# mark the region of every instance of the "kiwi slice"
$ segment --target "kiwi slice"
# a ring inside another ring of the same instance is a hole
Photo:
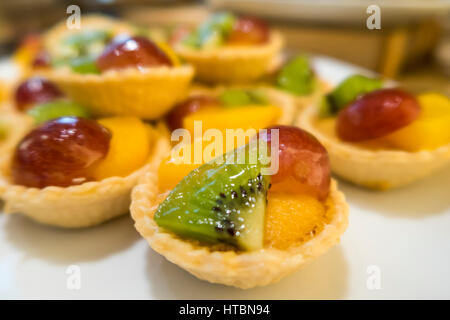
[[[37,105],[26,112],[34,119],[36,124],[40,124],[49,120],[55,119],[64,116],[76,116],[86,118],[90,118],[90,114],[84,107],[80,105],[70,101],[60,100],[49,102]]]
[[[155,222],[160,226],[182,237],[193,239],[213,244],[220,243],[226,243],[243,250],[256,250],[262,248],[263,242],[266,201],[267,192],[270,181],[270,176],[264,176],[260,173],[263,166],[258,160],[256,164],[242,163],[230,163],[225,159],[237,151],[233,151],[222,156],[221,161],[214,160],[199,167],[186,176],[172,191],[165,200],[158,208],[154,216]]]
[[[373,91],[379,89],[383,87],[383,81],[380,79],[367,77],[365,76],[356,74],[351,76],[347,78],[343,81],[331,92],[326,96],[329,105],[330,111],[333,115],[337,113],[344,108],[350,103],[360,96]]]

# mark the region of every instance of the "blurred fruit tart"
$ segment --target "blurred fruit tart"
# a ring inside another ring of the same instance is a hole
[[[360,75],[354,75],[344,80],[319,103],[309,107],[299,116],[298,125],[312,133],[322,142],[329,152],[332,170],[338,175],[354,183],[375,189],[383,190],[404,185],[429,175],[450,163],[450,98],[437,93],[426,93],[415,96],[399,88],[385,88],[381,80]]]
[[[196,77],[200,80],[208,82],[246,82],[254,80],[266,74],[276,60],[283,44],[281,35],[277,32],[270,30],[266,23],[256,18],[246,17],[238,17],[230,13],[218,13],[213,15],[206,21],[202,23],[195,29],[181,34],[176,40],[171,42],[180,57],[195,67]]]
[[[216,283],[243,288],[267,285],[277,281],[323,253],[338,242],[348,223],[348,208],[343,194],[339,192],[335,181],[331,180],[328,156],[324,147],[312,136],[299,128],[288,126],[278,126],[263,130],[247,144],[199,164],[192,170],[192,165],[180,162],[177,167],[170,164],[170,159],[162,162],[158,174],[147,172],[142,182],[133,190],[131,212],[137,229],[153,249],[174,263],[201,279]],[[274,155],[278,161],[270,162],[268,155]],[[279,163],[278,170],[270,167],[275,162]],[[245,154],[245,161],[235,160]]]
[[[134,116],[147,119],[156,119],[165,113],[177,102],[185,97],[188,86],[194,74],[194,69],[190,66],[181,64],[179,60],[169,46],[161,42],[155,42],[147,36],[139,35],[137,29],[126,28],[120,23],[116,31],[115,25],[116,21],[110,19],[108,23],[96,23],[98,17],[90,17],[87,24],[87,18],[82,19],[83,29],[74,31],[68,31],[59,25],[45,35],[45,47],[49,56],[50,67],[39,72],[57,85],[66,96],[77,103],[87,106],[92,114],[96,116],[109,116],[113,115]]]
[[[201,122],[201,127],[203,131],[210,129],[217,129],[224,133],[229,129],[241,129],[245,131],[249,129],[257,130],[277,124],[290,124],[294,121],[296,108],[295,104],[291,98],[281,92],[275,91],[265,87],[261,88],[255,87],[244,88],[240,87],[218,87],[214,89],[197,87],[191,90],[188,98],[178,104],[169,112],[165,118],[168,125],[171,130],[181,128],[188,129],[193,136],[196,122]]]
[[[4,202],[4,213],[21,213],[43,224],[72,228],[92,226],[128,212],[130,201],[131,190],[137,183],[140,176],[146,171],[156,167],[163,156],[160,146],[167,139],[167,131],[163,125],[149,126],[136,117],[122,116],[103,118],[96,120],[78,116],[61,116],[55,119],[55,109],[42,108],[37,119],[54,118],[43,122],[31,129],[17,144],[12,146],[0,161],[0,196]],[[57,108],[61,115],[67,110],[63,108]]]
[[[295,100],[298,110],[301,110],[319,100],[321,97],[327,90],[328,85],[318,77],[314,71],[309,57],[305,55],[298,55],[291,58],[272,74],[267,77],[268,83],[273,90],[278,90],[287,93]]]

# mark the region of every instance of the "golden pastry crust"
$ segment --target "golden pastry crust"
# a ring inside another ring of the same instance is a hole
[[[152,153],[146,165],[125,177],[112,177],[99,181],[89,182],[65,188],[52,186],[41,189],[35,188],[28,188],[23,186],[11,184],[8,176],[13,149],[9,150],[9,157],[2,158],[0,162],[0,196],[4,201],[4,213],[21,213],[40,223],[61,227],[72,228],[86,227],[96,225],[127,212],[131,201],[131,191],[145,172],[155,170],[166,153],[162,147],[168,143],[168,133],[164,126],[158,125],[155,129],[148,129],[153,135]]]
[[[366,149],[354,144],[343,142],[336,137],[329,134],[326,134],[314,126],[314,122],[318,117],[318,109],[317,105],[311,105],[299,114],[296,125],[308,131],[318,138],[328,151],[330,158],[331,167],[333,172],[343,178],[353,183],[377,190],[384,190],[405,185],[431,174],[441,168],[450,163],[450,145],[443,146],[437,149],[431,151],[409,152],[398,150],[378,150]]]
[[[139,70],[133,68],[121,70],[112,70],[99,74],[80,74],[72,72],[66,68],[59,68],[43,74],[57,85],[70,99],[88,107],[92,113],[99,116],[117,115],[134,116],[147,119],[157,119],[164,114],[187,94],[188,87],[194,74],[193,67],[185,65],[178,67],[155,67]]]
[[[257,79],[268,72],[281,49],[283,45],[283,40],[281,34],[277,32],[272,32],[268,43],[263,45],[243,46],[227,46],[211,49],[192,49],[182,45],[175,46],[175,50],[182,59],[193,65],[196,71],[196,77],[200,80],[207,82],[246,82]]]
[[[88,30],[104,30],[112,32],[113,36],[116,36],[120,34],[125,34],[132,35],[137,29],[133,26],[123,21],[103,15],[95,14],[91,14],[87,15],[82,15],[81,20],[80,29],[68,29],[66,19],[60,22],[43,34],[43,41],[44,49],[53,57],[58,57],[65,53],[61,51],[61,41],[66,37],[72,34],[76,34]]]
[[[10,103],[5,103],[1,105],[1,111],[0,120],[6,127],[7,131],[7,135],[4,140],[0,141],[0,160],[6,157],[10,157],[11,152],[22,137],[24,137],[32,127],[34,122],[32,118],[26,114],[20,113],[16,111],[14,106]]]
[[[153,249],[172,262],[199,278],[207,281],[246,289],[258,286],[264,286],[275,282],[299,269],[303,265],[322,254],[338,242],[348,223],[348,206],[342,193],[338,191],[336,182],[332,181],[329,198],[324,202],[327,209],[327,216],[331,217],[330,221],[324,228],[308,241],[291,247],[287,250],[282,250],[271,248],[266,248],[252,252],[239,252],[232,250],[214,251],[209,247],[196,242],[183,239],[158,227],[152,217],[163,197],[158,195],[159,191],[157,187],[157,174],[149,170],[144,177],[141,183],[134,188],[132,195],[131,215],[135,221],[135,227]]]

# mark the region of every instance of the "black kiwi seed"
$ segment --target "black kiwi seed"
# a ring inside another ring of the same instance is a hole
[[[263,186],[261,182],[258,182],[257,185],[257,189],[258,191],[262,191]]]
[[[242,197],[245,198],[247,197],[247,193],[245,189],[241,186],[240,188],[240,192]]]
[[[220,197],[225,199],[226,197],[227,196],[223,193],[218,194],[220,195]]]
[[[231,194],[231,198],[234,199],[238,197],[238,195],[236,191],[232,191]]]
[[[213,211],[220,212],[221,210],[221,208],[216,206],[212,208]]]

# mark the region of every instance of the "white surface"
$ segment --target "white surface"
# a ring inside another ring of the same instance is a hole
[[[214,8],[218,10],[233,10],[245,14],[269,17],[269,18],[288,19],[295,21],[330,24],[330,23],[341,24],[349,24],[358,25],[365,29],[366,25],[366,20],[369,15],[366,11],[368,6],[373,5],[378,5],[381,10],[381,16],[382,26],[412,22],[421,19],[432,16],[438,16],[445,17],[445,15],[450,13],[450,0],[365,0],[293,0],[208,0],[208,3]]]
[[[298,272],[274,285],[245,291],[207,283],[195,278],[151,250],[145,241],[137,234],[129,217],[124,217],[95,228],[68,231],[41,226],[19,215],[7,216],[0,214],[0,298],[76,298],[197,299],[313,299],[322,298],[333,299],[450,298],[450,168],[408,187],[383,193],[369,191],[341,182],[340,186],[346,195],[350,206],[350,224],[339,245]],[[355,68],[331,59],[319,58],[314,61],[319,74],[334,83],[355,72]],[[68,277],[66,271],[69,265],[78,265],[81,269],[81,290],[67,290],[66,283]],[[366,272],[369,265],[377,265],[381,271],[381,290],[368,290],[366,284],[368,276]]]

